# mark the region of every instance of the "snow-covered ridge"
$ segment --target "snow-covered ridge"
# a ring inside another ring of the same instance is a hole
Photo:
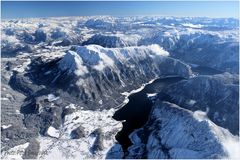
[[[68,69],[70,72],[74,72],[78,75],[83,75],[83,74],[88,72],[86,67],[84,66],[89,66],[101,71],[106,67],[114,68],[115,64],[116,61],[120,61],[122,62],[127,61],[128,58],[137,59],[144,59],[148,56],[154,57],[155,56],[168,56],[169,54],[168,52],[164,50],[158,45],[155,44],[153,45],[135,47],[113,48],[104,48],[100,46],[96,45],[94,45],[80,46],[76,47],[76,52],[72,51],[68,51],[59,63],[59,65],[60,69],[64,70]]]

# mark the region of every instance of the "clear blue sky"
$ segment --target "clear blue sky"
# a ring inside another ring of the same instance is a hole
[[[206,1],[177,1],[139,2],[128,2],[124,1],[120,2],[113,2],[108,1],[103,2],[69,1],[71,2],[63,1],[31,1],[25,1],[21,2],[11,1],[1,2],[2,12],[2,18],[15,18],[38,17],[46,17],[69,16],[80,16],[103,15],[121,16],[142,15],[152,15],[175,16],[196,16],[219,17],[238,17],[238,5],[239,5],[237,1],[210,1],[212,2]]]

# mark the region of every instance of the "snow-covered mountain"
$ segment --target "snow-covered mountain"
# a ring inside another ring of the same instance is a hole
[[[130,135],[133,145],[128,148],[129,154],[125,157],[130,158],[139,158],[162,159],[170,158],[173,159],[196,158],[200,159],[205,158],[235,158],[239,156],[239,152],[234,152],[231,147],[235,146],[239,149],[238,145],[240,144],[237,137],[234,136],[227,130],[218,126],[208,119],[205,112],[199,111],[198,110],[194,112],[184,109],[180,106],[167,102],[157,100],[154,105],[148,121],[146,125],[142,128],[135,131]],[[233,146],[229,145],[233,142]]]
[[[216,124],[229,130],[233,134],[239,134],[239,127],[238,123],[232,123],[239,121],[239,84],[238,75],[234,75],[227,73],[219,74],[211,76],[207,75],[195,77],[188,80],[189,81],[184,81],[174,84],[171,86],[164,89],[164,94],[167,95],[169,101],[189,110],[194,111],[199,110],[207,112],[207,116]]]
[[[132,17],[93,16],[91,17],[69,17],[1,20],[1,34],[1,80],[2,84],[1,93],[2,114],[1,119],[1,158],[6,159],[14,158],[25,159],[68,159],[131,158],[233,158],[238,157],[239,145],[239,106],[239,82],[238,78],[239,50],[239,20],[232,18],[222,18],[160,17],[154,16]],[[133,142],[127,147],[115,138],[120,132],[124,132],[128,120],[118,121],[112,116],[130,101],[132,96],[142,91],[147,86],[149,92],[139,94],[142,101],[135,102],[136,105],[146,100],[151,113],[143,112],[137,117],[146,116],[147,122],[130,134],[124,134]],[[201,66],[211,70],[211,74],[202,75]],[[180,78],[177,82],[170,79],[174,77]],[[167,77],[168,83],[160,80]],[[154,93],[150,92],[153,87]]]

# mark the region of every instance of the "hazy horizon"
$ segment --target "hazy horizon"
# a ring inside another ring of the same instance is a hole
[[[223,18],[239,18],[238,7],[239,3],[236,1],[210,1],[212,2],[204,1],[152,1],[148,2],[144,1],[133,1],[129,2],[125,1],[120,2],[118,1],[106,1],[102,2],[92,1],[51,1],[2,1],[1,4],[2,11],[1,11],[3,19],[33,18],[60,17],[90,16],[156,16],[162,16],[185,17],[200,17]]]

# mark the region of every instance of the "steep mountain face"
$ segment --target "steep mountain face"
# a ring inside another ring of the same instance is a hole
[[[135,131],[130,135],[133,145],[128,149],[129,153],[126,157],[129,158],[141,158],[162,159],[169,158],[173,159],[175,158],[179,159],[186,158],[222,158],[231,157],[229,150],[231,150],[230,145],[226,144],[235,141],[235,146],[239,145],[237,138],[232,135],[229,131],[216,125],[212,122],[205,116],[204,112],[198,111],[193,112],[182,108],[174,104],[168,102],[164,102],[157,100],[154,105],[148,123],[142,128]]]
[[[124,96],[119,93],[123,92],[140,87],[145,82],[147,82],[157,77],[165,75],[176,75],[187,78],[192,74],[189,66],[175,59],[174,59],[165,56],[169,54],[157,45],[134,47],[116,48],[110,49],[95,45],[90,45],[88,46],[79,46],[75,47],[71,50],[67,51],[63,57],[46,63],[41,62],[41,57],[39,60],[35,60],[30,65],[30,70],[24,75],[30,78],[33,82],[39,85],[44,85],[52,90],[57,91],[57,94],[67,96],[66,93],[69,94],[68,101],[78,104],[87,109],[96,109],[96,106],[103,106],[99,108],[112,108],[119,105]],[[101,101],[102,104],[98,103]]]
[[[163,91],[168,100],[184,108],[194,111],[199,110],[207,112],[207,116],[216,124],[229,130],[233,134],[239,134],[239,127],[238,123],[232,123],[239,121],[239,109],[238,111],[239,103],[239,86],[238,75],[234,75],[227,73],[223,73],[225,74],[221,74],[210,76],[200,76],[189,79],[190,80],[180,82],[172,85],[173,86],[168,87]]]

